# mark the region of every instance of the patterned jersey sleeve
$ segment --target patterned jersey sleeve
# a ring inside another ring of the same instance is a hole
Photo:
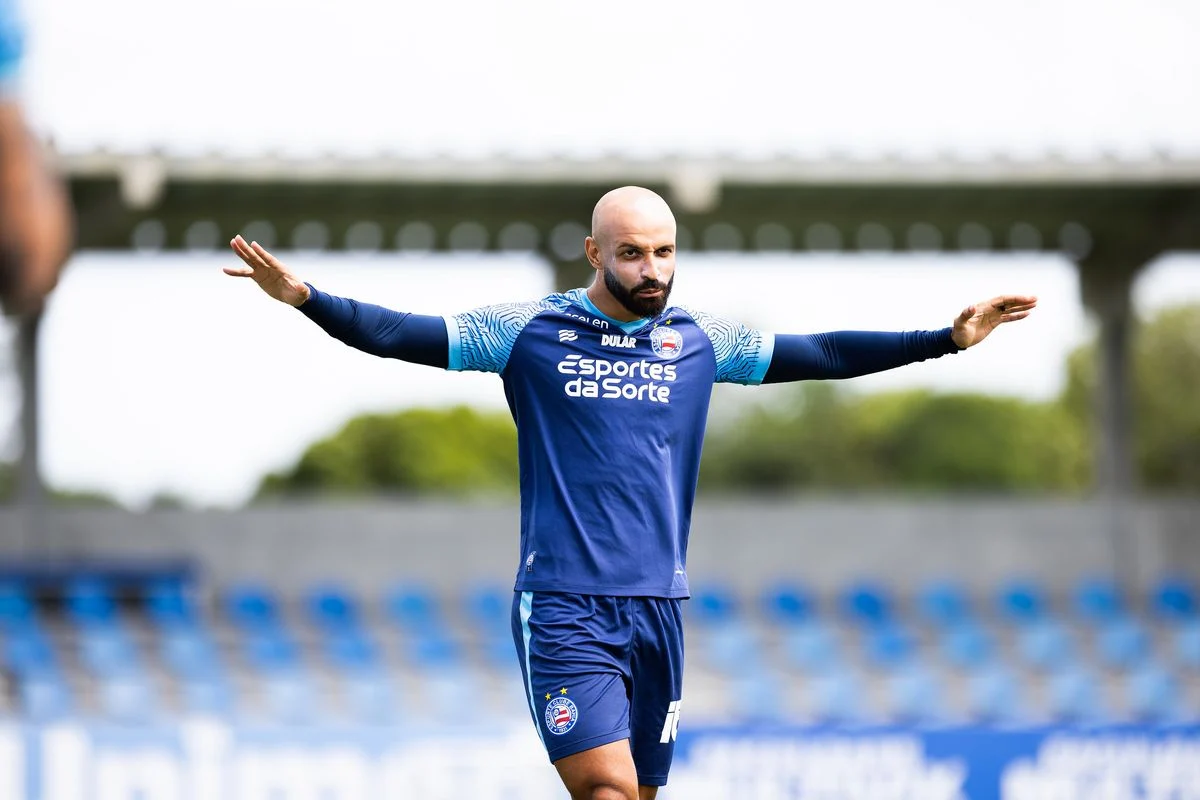
[[[519,303],[490,305],[445,318],[449,342],[449,370],[463,371],[502,372],[506,365],[517,337],[529,321],[549,307],[544,300]]]
[[[689,309],[684,309],[709,338],[712,344],[716,361],[715,381],[748,385],[761,384],[769,367],[774,348],[774,335],[720,317]]]

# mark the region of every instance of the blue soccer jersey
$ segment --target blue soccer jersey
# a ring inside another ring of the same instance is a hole
[[[625,323],[604,316],[580,289],[527,303],[490,306],[447,318],[450,369],[499,372],[518,431],[521,493],[521,558],[516,585],[517,590],[626,596],[687,597],[686,551],[710,396],[713,382],[761,383],[771,359],[774,336],[683,307],[670,307],[654,318]]]
[[[21,60],[23,45],[23,33],[14,0],[0,0],[0,98],[9,93],[15,80]]]

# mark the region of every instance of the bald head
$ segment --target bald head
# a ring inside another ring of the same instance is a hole
[[[669,227],[673,243],[676,223],[670,208],[663,198],[651,190],[636,186],[625,186],[610,191],[601,197],[593,211],[591,223],[592,237],[602,244],[611,243],[613,234],[626,230],[663,230]]]

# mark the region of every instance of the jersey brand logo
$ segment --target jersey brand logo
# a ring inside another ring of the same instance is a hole
[[[660,738],[660,744],[666,744],[676,741],[679,723],[679,716],[682,700],[670,701],[668,708],[664,724]]]
[[[560,342],[572,342],[578,340],[578,333],[575,331],[567,329],[560,329],[558,332],[558,338]]]
[[[651,331],[650,338],[652,349],[655,355],[668,359],[674,359],[682,353],[683,341],[681,334],[676,330],[666,327],[657,327]]]
[[[629,336],[602,334],[601,339],[602,346],[618,348],[633,349],[637,347],[637,340]]]
[[[565,375],[578,376],[564,383],[564,393],[570,397],[636,400],[647,400],[654,403],[670,404],[671,387],[667,384],[677,380],[677,367],[647,360],[633,361],[611,361],[604,359],[584,358],[577,354],[568,354],[557,365],[557,371]]]

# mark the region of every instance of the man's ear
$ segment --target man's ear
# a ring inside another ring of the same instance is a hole
[[[599,243],[593,237],[589,236],[585,239],[585,254],[592,268],[600,271],[603,267]]]

